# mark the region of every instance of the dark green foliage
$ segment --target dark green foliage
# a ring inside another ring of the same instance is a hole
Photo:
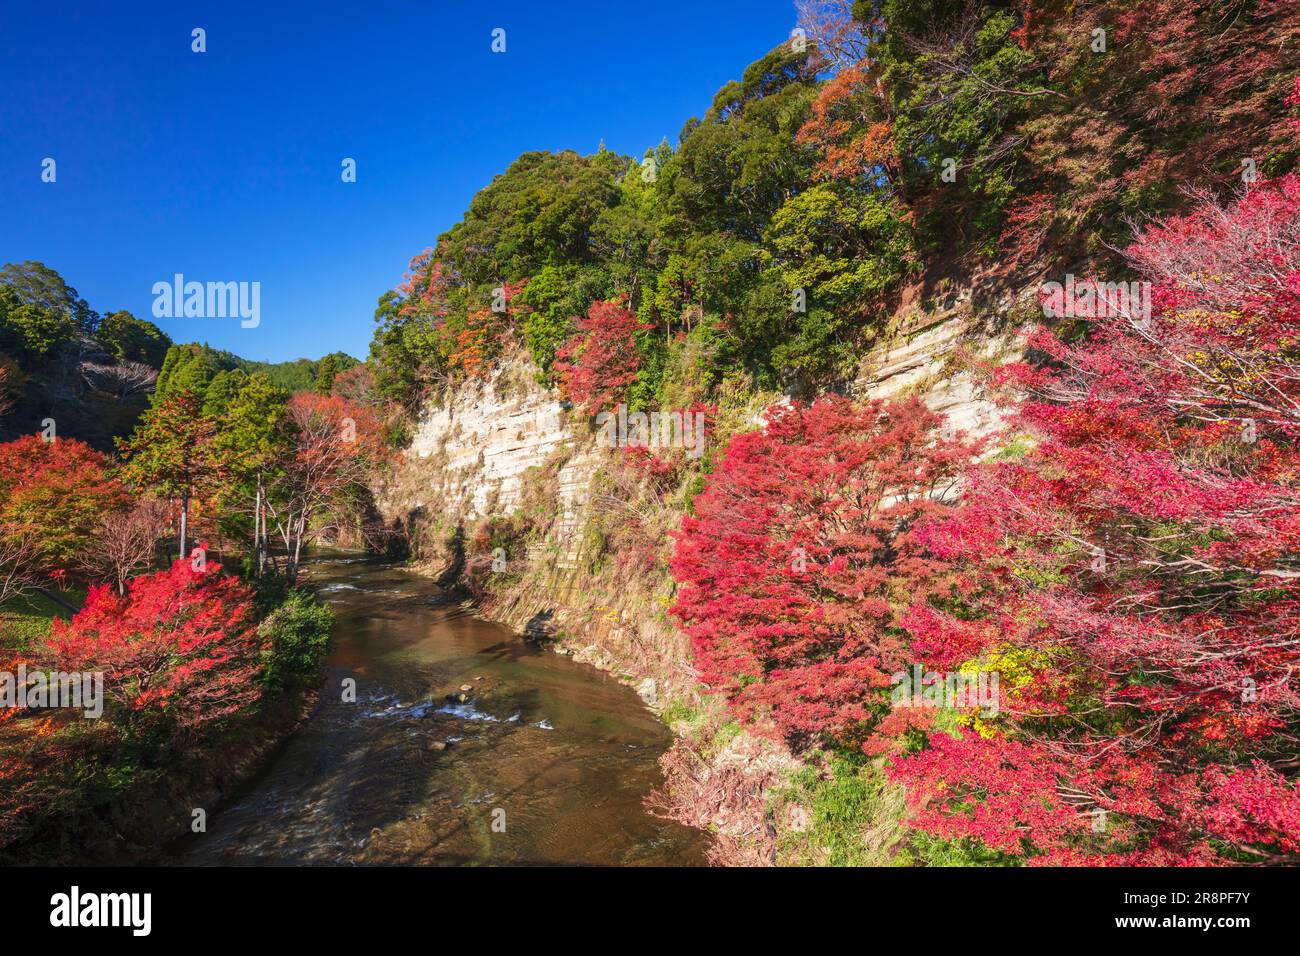
[[[41,363],[78,334],[78,329],[71,315],[62,309],[25,301],[14,287],[0,283],[0,349],[21,357],[28,366]]]
[[[403,315],[399,310],[401,303],[397,293],[390,289],[379,298],[373,317],[377,325],[370,349],[370,359],[374,372],[374,385],[376,393],[387,401],[408,407],[420,395],[422,382],[432,369],[441,369],[446,359],[438,352],[433,336],[434,328],[430,317],[415,315]]]
[[[523,335],[531,355],[545,377],[549,377],[555,353],[576,331],[574,317],[585,313],[588,304],[605,295],[607,279],[598,269],[570,266],[545,266],[530,280],[519,299],[532,310],[524,320]]]
[[[334,355],[327,355],[319,361],[315,387],[316,391],[322,394],[328,394],[332,391],[334,380],[338,373],[337,360]]]
[[[262,634],[270,640],[260,679],[267,688],[277,691],[311,688],[322,676],[324,657],[329,648],[334,617],[331,609],[308,591],[296,589],[289,591],[282,604],[271,613],[261,625]]]
[[[703,121],[688,121],[676,156],[679,172],[671,177],[673,202],[698,231],[727,233],[743,239],[756,240],[781,204],[805,184],[814,158],[809,150],[793,142],[819,86],[808,55],[794,52],[784,43],[746,69],[741,80],[728,83],[717,93]]]
[[[40,262],[26,261],[20,264],[8,263],[0,271],[0,284],[10,289],[16,298],[18,304],[32,307],[36,309],[60,313],[68,317],[77,332],[85,334],[93,334],[99,323],[99,316],[57,272]]]
[[[271,384],[290,393],[317,389],[321,381],[321,371],[323,363],[330,362],[335,376],[359,364],[358,360],[342,352],[333,352],[317,360],[304,359],[275,363],[238,359],[239,367],[250,374],[260,372],[266,375]]]
[[[462,285],[472,290],[530,277],[547,265],[554,266],[593,261],[590,243],[592,229],[599,215],[619,199],[616,178],[627,161],[608,152],[585,158],[567,150],[561,153],[527,152],[475,196],[463,220],[438,239],[440,258],[452,267]]]
[[[1244,159],[1252,159],[1258,175],[1277,176],[1295,167],[1298,144],[1283,104],[1300,69],[1295,56],[1276,41],[1300,13],[1296,0],[1225,5],[1217,0],[1034,0],[968,3],[963,0],[859,0],[852,9],[861,24],[885,24],[874,36],[870,68],[879,79],[900,168],[893,184],[916,215],[921,248],[937,266],[959,258],[970,268],[993,266],[999,275],[1027,265],[1117,264],[1111,245],[1123,245],[1131,233],[1127,219],[1179,210],[1191,186],[1223,190],[1241,187]],[[941,179],[945,159],[956,162],[955,182]]]
[[[161,368],[172,342],[169,336],[151,322],[138,319],[128,311],[116,311],[105,316],[96,331],[95,338],[118,362],[140,362],[157,369]]]
[[[155,405],[176,390],[187,390],[208,398],[209,388],[215,389],[213,400],[220,403],[220,398],[230,387],[229,382],[221,377],[223,373],[241,372],[245,377],[261,374],[273,386],[287,393],[315,390],[320,380],[321,365],[329,359],[336,375],[358,364],[357,360],[341,352],[332,353],[318,361],[300,359],[289,362],[271,363],[244,359],[227,351],[214,349],[204,344],[172,345],[166,353],[156,387],[154,400]]]
[[[746,367],[760,384],[805,391],[849,372],[853,349],[878,319],[880,298],[906,273],[911,247],[902,209],[874,185],[815,184],[815,150],[795,139],[821,86],[811,57],[781,44],[720,90],[702,119],[686,123],[677,149],[663,142],[638,161],[602,150],[592,155],[527,153],[473,199],[463,221],[439,238],[436,248],[413,261],[407,282],[380,299],[371,356],[379,393],[412,408],[429,389],[461,375],[454,356],[472,334],[480,351],[497,356],[502,338],[515,338],[527,347],[545,382],[552,382],[555,353],[575,334],[577,320],[596,302],[623,299],[650,331],[638,335],[639,376],[626,397],[639,408],[662,405],[668,381],[680,383],[675,339],[707,324],[713,361]],[[482,313],[493,287],[525,282],[508,313]],[[807,306],[794,307],[795,287],[803,288]]]
[[[975,16],[963,5],[939,2],[906,3],[888,2],[884,12],[894,29],[888,30],[881,51],[882,77],[894,110],[894,136],[903,167],[904,188],[913,197],[944,189],[942,212],[926,224],[935,241],[945,238],[944,218],[956,217],[990,241],[996,239],[1007,204],[1015,194],[1016,167],[1023,162],[1021,151],[1009,140],[1036,100],[1051,94],[1035,94],[1044,80],[1033,55],[1019,46],[1011,35],[1018,22],[1009,10],[988,9]],[[956,182],[948,183],[941,179],[946,159],[955,164]],[[965,23],[966,30],[943,30],[939,26]]]
[[[675,147],[663,142],[638,160],[610,153],[525,153],[474,198],[464,218],[413,264],[407,281],[381,299],[371,356],[380,393],[413,408],[424,396],[482,371],[514,341],[526,346],[546,383],[554,383],[552,364],[593,302],[621,300],[652,330],[638,339],[640,376],[624,397],[644,407],[667,400],[666,383],[681,381],[670,342],[708,321],[716,358],[760,387],[805,395],[844,384],[910,284],[926,295],[937,283],[1016,282],[1035,268],[1110,264],[1127,231],[1126,218],[1177,207],[1184,184],[1237,185],[1242,157],[1252,157],[1261,175],[1276,175],[1295,165],[1298,143],[1284,103],[1298,68],[1274,40],[1300,9],[1300,0],[1244,5],[1229,18],[1215,0],[1071,0],[860,0],[851,7],[864,36],[852,48],[866,57],[827,79],[818,53],[782,43],[720,89],[702,118],[687,120]],[[485,311],[493,287],[523,284],[509,311]],[[1107,49],[1094,49],[1097,28],[1106,30]]]

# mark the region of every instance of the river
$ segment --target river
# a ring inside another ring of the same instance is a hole
[[[354,556],[329,555],[311,563],[311,583],[335,610],[336,623],[325,688],[316,711],[255,779],[207,819],[207,832],[187,838],[176,850],[181,864],[596,865],[703,865],[707,839],[698,831],[648,815],[642,800],[661,781],[657,760],[672,740],[670,733],[632,690],[595,668],[531,646],[504,626],[483,620],[440,594],[430,581],[401,568]],[[356,703],[343,701],[346,678],[356,680]]]

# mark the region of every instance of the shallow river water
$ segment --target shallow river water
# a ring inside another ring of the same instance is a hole
[[[250,784],[207,820],[207,830],[177,846],[178,862],[193,864],[609,864],[691,865],[704,863],[705,838],[700,832],[648,815],[642,800],[661,781],[657,761],[670,742],[670,733],[629,688],[590,666],[532,647],[511,631],[443,601],[429,580],[390,565],[335,555],[311,564],[311,582],[336,613],[335,638],[325,689],[315,713]],[[343,681],[356,680],[356,703],[343,702]],[[468,683],[467,703],[446,698]]]

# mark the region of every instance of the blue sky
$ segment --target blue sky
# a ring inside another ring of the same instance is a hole
[[[101,313],[123,308],[152,319],[152,285],[179,272],[188,280],[261,282],[261,324],[245,330],[236,318],[155,319],[177,341],[203,341],[253,359],[284,360],[340,349],[365,357],[377,295],[399,281],[408,259],[461,217],[473,194],[524,150],[595,150],[602,138],[610,149],[637,155],[666,136],[674,144],[686,118],[703,113],[716,89],[788,35],[796,20],[791,0],[628,3],[463,2],[168,2],[5,4],[0,31],[0,262],[37,259],[56,269]],[[342,158],[357,159],[357,183],[340,182]],[[206,29],[207,53],[191,52],[191,29]],[[491,53],[491,32],[506,29],[506,54]],[[40,181],[45,157],[56,159],[57,182]]]

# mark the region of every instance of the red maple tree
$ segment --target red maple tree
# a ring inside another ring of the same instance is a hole
[[[63,671],[104,672],[104,691],[119,723],[136,729],[166,720],[178,735],[197,736],[209,725],[256,702],[261,694],[256,681],[264,642],[257,632],[250,589],[236,578],[222,574],[219,563],[178,558],[169,569],[131,579],[123,596],[107,584],[91,588],[85,607],[69,621],[54,620],[48,643],[53,665]]]
[[[557,351],[555,366],[563,393],[577,405],[584,406],[592,413],[596,413],[616,403],[630,384],[634,383],[641,363],[635,336],[637,332],[650,329],[649,325],[640,321],[622,302],[602,301],[591,305],[585,318],[578,319],[576,335]]]
[[[1069,343],[1042,329],[1032,343],[1052,358],[1049,367],[1015,364],[999,374],[1025,398],[1013,426],[1031,447],[1022,457],[984,465],[973,476],[961,511],[916,532],[931,554],[967,569],[962,606],[918,608],[906,621],[915,654],[939,666],[972,661],[1014,669],[1002,716],[979,734],[933,735],[928,748],[897,761],[892,773],[908,787],[918,826],[947,839],[968,837],[1030,862],[1156,864],[1272,860],[1300,851],[1300,792],[1294,783],[1300,640],[1300,357],[1291,346],[1300,327],[1300,176],[1259,185],[1227,207],[1205,198],[1190,215],[1148,228],[1128,251],[1129,260],[1153,285],[1153,315],[1099,316],[1088,337]]]
[[[673,610],[693,642],[701,679],[727,700],[734,713],[751,726],[803,746],[823,738],[862,739],[881,710],[881,689],[904,659],[900,614],[942,582],[944,565],[912,547],[912,531],[920,519],[944,513],[958,472],[973,450],[965,441],[940,434],[941,419],[918,399],[857,405],[843,397],[827,396],[812,404],[773,408],[765,428],[734,437],[676,537],[672,571],[682,586]]]
[[[45,571],[70,568],[93,544],[98,523],[106,515],[118,512],[128,506],[129,498],[121,484],[112,475],[106,457],[78,439],[60,438],[48,441],[36,434],[0,445],[0,530],[0,537],[12,538],[29,537],[34,541]]]
[[[372,409],[339,396],[300,392],[289,399],[288,419],[292,429],[292,442],[282,462],[284,476],[268,499],[268,514],[284,545],[288,579],[296,578],[303,547],[328,529],[319,519],[330,510],[340,513],[350,507],[365,490],[367,479],[386,457],[383,426]]]

